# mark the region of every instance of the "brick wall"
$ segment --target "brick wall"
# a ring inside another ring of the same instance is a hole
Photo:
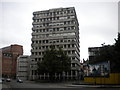
[[[23,55],[23,46],[19,45],[13,45],[3,48],[2,49],[2,75],[6,77],[8,76],[11,77],[15,77],[16,75],[16,69],[17,59],[19,55]]]

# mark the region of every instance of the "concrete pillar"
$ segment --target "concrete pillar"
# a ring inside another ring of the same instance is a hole
[[[67,81],[69,78],[68,72],[67,71]]]
[[[33,69],[33,73],[32,78],[34,81],[35,77],[35,73]]]
[[[73,77],[72,73],[73,73],[71,69],[71,79],[73,79]]]
[[[60,79],[60,73],[59,75],[59,81]]]
[[[55,73],[55,79],[57,79],[57,73]]]
[[[76,81],[78,78],[78,73],[76,69],[75,73]]]
[[[44,74],[44,80],[45,78],[45,72]]]

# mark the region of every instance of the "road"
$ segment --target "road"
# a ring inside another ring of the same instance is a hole
[[[85,85],[73,85],[70,83],[38,83],[31,81],[24,81],[23,83],[19,83],[14,80],[10,81],[12,82],[5,82],[3,83],[9,87],[11,88],[8,90],[32,90],[30,89],[34,90],[38,89],[37,90],[43,89],[47,90],[45,89],[49,90],[53,90],[64,89],[73,90],[74,87],[75,90],[79,90],[77,89],[82,90],[120,90],[120,88],[99,88],[95,86]]]

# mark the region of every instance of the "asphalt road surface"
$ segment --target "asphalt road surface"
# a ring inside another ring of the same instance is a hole
[[[6,87],[9,87],[9,89],[3,88],[3,90],[65,90],[63,89],[68,90],[120,90],[120,88],[112,88],[106,87],[108,88],[101,87],[103,88],[99,87],[98,87],[94,85],[89,86],[91,85],[73,85],[70,83],[38,83],[31,81],[24,81],[23,83],[19,83],[14,80],[10,81],[12,82],[6,82],[2,83],[8,86]]]

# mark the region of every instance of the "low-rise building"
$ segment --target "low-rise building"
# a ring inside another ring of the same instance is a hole
[[[92,61],[93,61],[94,58],[99,52],[102,47],[89,47],[88,50],[89,56],[89,60]]]
[[[18,57],[17,62],[17,69],[16,76],[17,74],[16,78],[19,78],[23,80],[28,80],[29,78],[30,64],[30,56],[26,55],[22,55]]]
[[[0,56],[2,60],[1,64],[2,63],[2,65],[1,65],[2,67],[2,77],[6,77],[15,78],[16,76],[16,70],[17,58],[19,55],[23,55],[23,46],[15,44],[13,45],[12,45],[5,47],[1,48],[1,52]]]

